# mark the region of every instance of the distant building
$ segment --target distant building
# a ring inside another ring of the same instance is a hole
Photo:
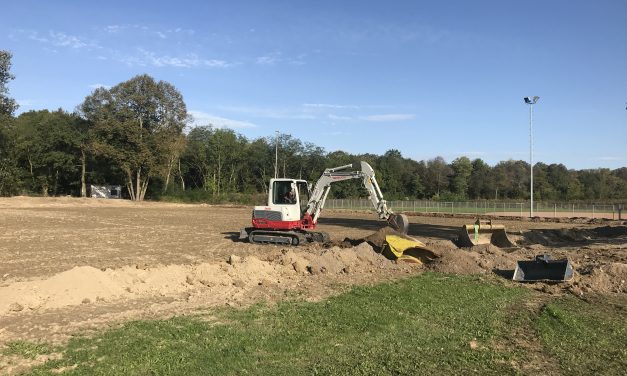
[[[106,185],[102,186],[94,185],[90,185],[90,192],[89,196],[93,198],[117,199],[122,199],[122,187],[119,185]]]

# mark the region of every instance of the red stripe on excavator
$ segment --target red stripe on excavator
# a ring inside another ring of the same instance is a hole
[[[315,228],[315,224],[311,223],[311,221],[304,220],[290,221],[274,221],[268,220],[264,218],[252,218],[252,226],[257,229],[271,229],[282,230],[305,229],[311,229]]]

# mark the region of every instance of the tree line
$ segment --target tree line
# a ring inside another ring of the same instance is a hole
[[[479,158],[460,157],[448,163],[441,157],[419,162],[405,157],[397,150],[390,150],[382,155],[367,154],[355,155],[341,151],[327,152],[320,146],[302,141],[287,134],[250,140],[230,129],[218,128],[210,125],[188,128],[190,121],[182,95],[174,86],[146,75],[139,75],[108,89],[98,88],[88,95],[74,112],[42,110],[25,112],[16,117],[17,103],[9,96],[7,84],[14,77],[10,74],[11,54],[0,50],[0,196],[22,194],[87,196],[87,185],[121,184],[129,198],[140,201],[147,198],[177,197],[183,199],[215,201],[234,200],[266,193],[269,179],[275,175],[275,150],[278,150],[277,176],[315,181],[325,169],[364,160],[373,166],[385,197],[391,199],[475,200],[480,199],[527,199],[529,195],[529,164],[523,161],[507,160],[491,166]],[[536,199],[565,201],[584,200],[608,201],[627,198],[627,168],[607,169],[571,170],[561,164],[536,163],[534,167],[534,195]],[[357,181],[346,181],[333,186],[331,197],[341,198],[364,197],[366,193]]]

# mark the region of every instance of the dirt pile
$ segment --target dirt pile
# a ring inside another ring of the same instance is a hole
[[[593,228],[573,228],[533,230],[524,233],[523,239],[521,243],[524,245],[535,244],[540,244],[546,246],[556,246],[565,244],[599,242],[615,243],[620,242],[627,242],[627,226],[622,226],[605,226]]]
[[[45,310],[98,302],[139,299],[154,296],[175,296],[183,294],[193,295],[207,290],[225,292],[230,290],[244,291],[260,285],[266,286],[280,283],[295,276],[334,274],[368,273],[381,269],[397,267],[384,257],[374,252],[371,246],[365,242],[355,247],[347,248],[333,247],[329,249],[314,251],[291,249],[285,251],[275,260],[265,261],[253,256],[241,257],[234,255],[230,256],[228,261],[217,263],[203,263],[195,265],[170,265],[144,269],[133,266],[103,270],[87,266],[76,267],[46,279],[6,282],[0,289],[0,314],[15,312]]]
[[[372,246],[365,242],[363,242],[356,246],[349,248],[342,248],[338,246],[319,252],[300,252],[289,250],[282,259],[282,263],[293,267],[296,272],[302,274],[331,274],[361,272],[369,272],[375,269],[390,268],[394,266],[383,256],[375,252]]]
[[[440,257],[427,265],[428,269],[438,272],[466,275],[471,274],[481,274],[492,273],[496,271],[512,269],[515,267],[516,257],[503,251],[497,247],[490,245],[475,246],[469,250],[453,248],[436,250],[436,254]]]
[[[386,236],[391,235],[395,235],[403,237],[406,237],[394,229],[388,226],[389,227],[384,227],[368,236],[363,239],[363,240],[374,246],[376,251],[380,251],[386,239]]]
[[[578,276],[571,286],[569,286],[570,291],[577,295],[583,295],[590,292],[605,293],[627,293],[627,264],[618,262],[613,262],[609,263],[604,263],[599,265],[583,267],[578,270]]]

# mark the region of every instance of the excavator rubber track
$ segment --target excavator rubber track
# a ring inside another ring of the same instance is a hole
[[[267,230],[263,230],[251,228],[246,228],[241,230],[240,235],[240,239],[243,240],[247,239],[250,243],[257,244],[271,244],[295,246],[302,244],[310,243],[314,242],[325,243],[330,241],[330,236],[325,232],[301,231],[289,231]]]

